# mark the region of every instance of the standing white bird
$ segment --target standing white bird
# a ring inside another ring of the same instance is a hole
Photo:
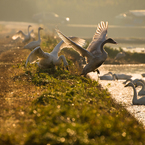
[[[132,87],[134,92],[133,99],[132,101],[133,105],[145,105],[145,97],[143,97],[139,99],[137,99],[137,92],[133,83],[131,82],[126,85],[124,86],[126,87],[131,86]]]
[[[58,43],[55,47],[51,53],[44,52],[40,47],[41,46],[36,47],[29,55],[26,61],[25,67],[26,67],[28,62],[33,63],[35,63],[38,59],[38,62],[37,63],[40,68],[47,68],[52,66],[53,63],[54,67],[56,65],[60,65],[63,60],[64,66],[64,67],[68,69],[68,63],[66,59],[63,55],[59,56],[58,57],[58,53],[61,52],[59,51],[66,47],[70,47],[68,46],[62,41]],[[74,41],[74,42],[80,46],[83,46],[85,44],[85,40],[77,37],[70,37],[70,39]]]
[[[28,26],[28,34],[25,34],[23,31],[19,30],[16,34],[12,36],[12,39],[15,40],[18,38],[20,38],[24,41],[21,42],[25,43],[29,42],[33,37],[34,39],[34,35],[32,34],[33,30],[32,29],[29,33],[29,28],[33,26],[29,25]]]
[[[40,34],[40,30],[44,29],[40,27],[38,29],[38,40],[37,41],[33,41],[29,43],[22,48],[27,49],[28,49],[32,51],[32,50],[38,46],[40,46],[41,41]]]
[[[63,34],[63,33],[58,30],[56,30],[59,36],[66,44],[70,46],[75,50],[82,56],[87,58],[87,63],[83,70],[81,74],[82,75],[86,76],[87,74],[88,73],[93,71],[102,65],[107,58],[108,54],[107,53],[103,48],[104,44],[109,43],[117,44],[116,43],[113,39],[110,38],[106,39],[107,32],[108,26],[108,22],[101,22],[98,26],[95,34],[92,41],[89,45],[87,49],[87,50],[78,45],[69,38]]]

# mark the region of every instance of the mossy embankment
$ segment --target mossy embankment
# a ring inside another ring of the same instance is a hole
[[[106,89],[103,89],[98,82],[90,80],[90,79],[80,76],[81,69],[80,69],[78,61],[79,57],[72,49],[63,50],[61,53],[65,55],[69,63],[69,71],[65,70],[62,66],[55,68],[49,68],[44,70],[40,69],[35,64],[29,65],[26,69],[24,66],[26,58],[30,51],[19,49],[14,49],[0,55],[0,59],[3,64],[3,72],[1,68],[1,83],[6,84],[3,88],[0,88],[1,93],[0,96],[0,120],[1,124],[0,131],[0,144],[7,145],[44,145],[48,144],[53,145],[69,144],[84,145],[93,144],[91,145],[104,144],[145,144],[145,131],[143,125],[138,123],[135,118],[130,115],[123,107],[112,100],[111,96]],[[42,50],[50,52],[60,40],[45,36],[42,42]],[[9,63],[14,63],[7,68],[6,62]]]

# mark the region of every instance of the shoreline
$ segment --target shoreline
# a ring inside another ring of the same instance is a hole
[[[145,110],[145,106],[143,105],[134,105],[132,104],[133,92],[132,88],[128,87],[129,88],[125,88],[123,83],[125,80],[112,81],[104,80],[100,80],[98,81],[98,77],[97,73],[93,72],[92,72],[88,74],[88,77],[92,80],[100,82],[98,83],[104,88],[102,89],[107,89],[111,96],[114,101],[119,104],[123,106],[130,114],[136,118],[139,123],[143,124],[145,130],[145,114],[144,116]],[[139,90],[138,88],[137,91]]]

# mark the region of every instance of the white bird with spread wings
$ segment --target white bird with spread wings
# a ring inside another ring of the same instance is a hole
[[[70,47],[67,44],[62,41],[58,43],[55,47],[52,52],[48,53],[43,51],[40,47],[41,46],[36,47],[29,55],[26,61],[26,64],[25,65],[26,67],[28,62],[33,63],[35,63],[38,59],[38,62],[37,63],[40,68],[48,68],[52,66],[52,65],[57,66],[55,65],[60,65],[63,60],[64,66],[67,70],[68,68],[68,63],[65,57],[66,56],[60,55],[62,56],[58,56],[58,54],[63,48],[68,47]],[[73,41],[78,45],[81,47],[82,46],[85,44],[85,40],[77,37],[70,37],[69,39]]]
[[[29,42],[31,39],[34,39],[34,35],[33,30],[29,31],[29,28],[33,26],[29,25],[28,26],[28,34],[26,34],[21,30],[19,30],[16,34],[12,36],[12,39],[15,40],[18,38],[22,39],[22,42],[25,43]]]
[[[117,44],[116,43],[112,38],[108,38],[107,40],[107,36],[108,22],[106,22],[106,23],[102,21],[98,26],[95,35],[94,34],[93,38],[87,49],[85,49],[78,45],[69,38],[62,33],[62,32],[57,29],[56,30],[59,36],[66,44],[70,46],[79,53],[79,54],[87,59],[87,63],[85,67],[84,67],[81,75],[87,76],[85,75],[88,73],[94,71],[104,63],[107,58],[108,54],[107,53],[103,48],[104,44],[109,43]]]

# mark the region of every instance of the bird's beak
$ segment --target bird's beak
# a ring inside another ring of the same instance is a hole
[[[66,69],[69,71],[68,65],[67,67],[66,65]]]

